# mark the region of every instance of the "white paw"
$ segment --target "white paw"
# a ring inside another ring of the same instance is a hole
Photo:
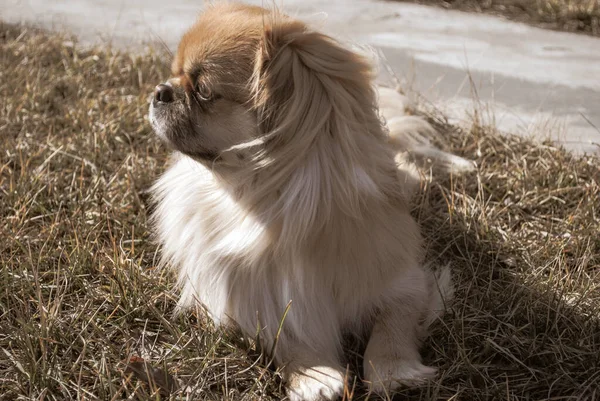
[[[290,401],[325,401],[334,400],[343,393],[344,387],[344,374],[339,370],[329,367],[319,366],[299,371],[290,375],[288,386],[288,396]]]
[[[386,391],[395,391],[403,385],[414,385],[422,383],[436,376],[437,369],[423,365],[419,360],[408,360],[388,358],[375,359],[377,360],[366,361],[364,366],[366,379],[370,390],[379,394],[385,394]]]

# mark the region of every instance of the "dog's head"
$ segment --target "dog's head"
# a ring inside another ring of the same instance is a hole
[[[150,120],[155,131],[175,149],[199,161],[213,165],[237,163],[242,165],[252,162],[268,163],[267,160],[282,159],[274,156],[279,152],[288,158],[300,157],[324,135],[334,136],[343,131],[352,131],[355,124],[369,124],[379,127],[379,122],[374,120],[375,99],[371,86],[371,67],[368,60],[346,49],[328,36],[309,30],[305,24],[272,10],[237,4],[222,4],[206,9],[196,23],[183,37],[172,64],[172,78],[156,87],[150,109]]]

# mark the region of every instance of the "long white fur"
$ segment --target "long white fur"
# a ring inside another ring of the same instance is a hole
[[[325,368],[313,368],[315,372],[326,371],[341,357],[341,335],[344,330],[363,332],[375,319],[374,313],[398,293],[415,287],[415,283],[402,276],[403,271],[395,272],[397,263],[418,266],[418,260],[405,260],[404,247],[416,244],[397,242],[398,238],[388,238],[382,229],[388,224],[407,225],[416,231],[414,223],[404,212],[394,220],[381,219],[373,225],[362,221],[331,227],[310,242],[314,247],[331,248],[326,254],[303,245],[285,244],[283,253],[277,242],[288,243],[283,239],[273,237],[267,228],[270,216],[254,216],[237,203],[232,188],[225,185],[206,167],[190,158],[176,154],[171,166],[154,186],[154,193],[158,201],[155,219],[165,261],[178,269],[181,289],[180,308],[190,307],[198,302],[204,305],[217,324],[235,322],[247,334],[255,333],[258,326],[266,347],[270,347],[287,305],[291,300],[291,309],[284,322],[285,331],[277,345],[277,361],[288,364],[297,348],[311,349],[318,355],[332,355],[333,361],[325,360]],[[358,165],[355,169],[357,188],[378,199],[381,195],[376,182]],[[428,315],[413,317],[427,319],[427,325],[444,310],[443,298],[436,289],[431,294],[419,293],[416,297],[431,297]],[[302,196],[305,180],[318,179],[310,165],[290,182],[290,197]],[[375,269],[369,259],[375,254],[389,253],[393,264]],[[297,202],[285,210],[288,223],[293,229],[295,220],[304,218]],[[309,390],[322,381],[311,380],[315,383],[307,386],[302,380],[298,385],[302,390],[298,400],[319,399]],[[439,288],[448,295],[452,286],[448,271],[442,270]],[[405,285],[401,290],[389,288],[389,281],[397,275]],[[414,190],[416,175],[400,174],[407,181],[405,187]],[[326,388],[339,387],[332,394],[339,393],[340,377]],[[316,265],[310,256],[313,252],[323,262]],[[406,125],[407,133],[414,128],[414,124]],[[315,207],[308,202],[306,208]],[[301,346],[289,344],[297,341]],[[322,389],[314,393],[321,396]]]

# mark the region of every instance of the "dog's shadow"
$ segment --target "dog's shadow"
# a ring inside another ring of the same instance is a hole
[[[600,334],[597,317],[586,313],[574,302],[570,303],[554,290],[527,278],[518,265],[520,256],[508,254],[492,236],[485,237],[481,231],[482,227],[476,227],[448,209],[450,182],[434,184],[422,197],[428,199],[414,211],[429,245],[428,257],[439,265],[450,263],[453,272],[456,291],[454,299],[443,319],[432,326],[431,335],[422,346],[424,363],[439,368],[437,379],[419,386],[407,386],[384,398],[395,400],[442,400],[589,399],[600,396]],[[382,398],[369,393],[361,380],[363,344],[353,342],[350,347],[349,360],[351,370],[358,373],[352,400],[378,399]]]

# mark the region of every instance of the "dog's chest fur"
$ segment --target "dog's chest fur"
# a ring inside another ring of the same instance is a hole
[[[244,327],[256,327],[258,314],[262,325],[273,325],[280,320],[288,303],[292,301],[290,324],[297,320],[299,325],[305,319],[318,319],[314,311],[323,310],[324,305],[338,310],[324,312],[324,316],[339,316],[338,324],[346,325],[362,321],[361,316],[378,307],[377,302],[383,298],[382,293],[390,284],[385,278],[395,275],[390,273],[403,265],[417,263],[409,256],[418,254],[418,230],[412,219],[405,213],[392,214],[377,210],[368,212],[367,224],[332,213],[332,223],[325,225],[302,243],[287,243],[280,236],[283,216],[257,216],[244,210],[231,194],[224,189],[204,166],[186,157],[180,157],[164,174],[152,189],[157,203],[154,220],[164,259],[177,271],[182,293],[179,306],[188,307],[199,301],[205,306],[215,321],[225,323],[231,318]],[[414,250],[404,248],[398,244],[413,244]],[[294,300],[302,300],[303,304],[294,304]],[[362,283],[359,287],[347,283]]]

